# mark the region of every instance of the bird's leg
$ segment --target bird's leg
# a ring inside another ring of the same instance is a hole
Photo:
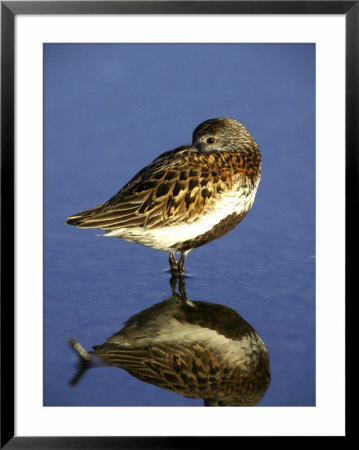
[[[174,253],[170,253],[169,261],[171,268],[171,275],[170,284],[173,297],[174,296],[178,295],[176,290],[177,286],[177,281],[180,295],[183,301],[188,305],[194,307],[192,306],[196,306],[188,299],[186,291],[184,271],[184,265],[186,257],[188,252],[183,252],[180,259],[179,263],[177,265],[177,260]]]
[[[171,288],[172,296],[178,296],[176,288],[177,288],[177,284],[178,278],[177,274],[174,274],[172,271],[172,275],[170,279],[170,284]]]
[[[183,301],[184,301],[186,305],[193,307],[195,306],[188,298],[186,291],[185,279],[184,274],[182,277],[180,274],[179,279],[179,291]]]
[[[177,258],[176,260],[175,252],[170,252],[169,261],[172,275],[178,272],[178,267]]]
[[[176,257],[174,252],[171,252],[169,258],[170,267],[171,273],[170,283],[172,294],[173,296],[178,295],[176,290],[177,286],[178,276],[178,265]]]
[[[186,258],[188,251],[184,252],[183,251],[178,265],[179,277],[179,291],[182,298],[187,305],[193,307],[195,306],[188,298],[186,291],[185,278],[185,272],[184,267]]]
[[[184,277],[185,276],[185,272],[184,269],[186,257],[188,252],[182,252],[182,254],[180,260],[178,264],[179,275],[180,277]]]

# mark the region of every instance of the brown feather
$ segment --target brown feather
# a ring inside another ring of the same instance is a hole
[[[224,152],[212,153],[201,152],[192,147],[181,147],[166,153],[166,159],[161,155],[139,173],[121,190],[107,202],[94,208],[70,217],[67,223],[83,228],[100,228],[106,230],[134,226],[152,228],[167,226],[185,221],[190,222],[196,220],[199,214],[203,214],[209,207],[212,199],[217,199],[221,193],[233,188],[234,180],[239,178],[248,179],[247,171],[249,159],[245,159],[239,154],[232,154]]]

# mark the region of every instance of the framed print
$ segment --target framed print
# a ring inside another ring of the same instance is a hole
[[[208,445],[214,439],[266,436],[345,436],[345,290],[350,288],[345,272],[345,239],[356,242],[346,206],[357,200],[358,100],[358,1],[302,2],[181,1],[177,2],[11,2],[1,2],[2,102],[2,170],[1,445],[5,448],[69,448],[186,447]]]

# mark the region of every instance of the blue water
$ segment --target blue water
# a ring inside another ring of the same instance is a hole
[[[101,230],[83,230],[64,224],[68,216],[99,204],[111,197],[138,171],[162,152],[190,142],[193,129],[204,120],[215,117],[232,117],[241,121],[256,139],[263,156],[262,178],[253,208],[239,225],[227,235],[191,252],[186,260],[187,292],[190,299],[226,305],[238,312],[259,334],[268,348],[271,368],[271,383],[259,406],[315,406],[315,46],[311,44],[152,45],[122,44],[101,45],[45,44],[44,52],[44,406],[203,406],[202,399],[189,399],[136,379],[123,370],[115,367],[101,367],[88,371],[76,386],[70,387],[69,381],[75,372],[76,356],[66,341],[72,336],[89,350],[119,330],[130,316],[170,297],[168,254],[115,238],[99,237]]]

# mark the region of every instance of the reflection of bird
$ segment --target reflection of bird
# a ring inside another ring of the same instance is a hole
[[[74,378],[72,384],[76,383],[85,370],[91,367],[91,361],[98,357],[103,365],[116,366],[125,370],[138,379],[191,398],[203,398],[206,406],[255,406],[263,396],[269,384],[270,374],[268,353],[265,345],[254,329],[240,316],[233,310],[224,306],[205,302],[193,301],[194,307],[189,307],[179,296],[174,296],[169,299],[157,304],[137,314],[127,321],[124,327],[101,345],[95,346],[93,352],[87,352],[74,339],[70,342],[81,357],[82,364],[78,373]]]
[[[252,206],[260,179],[261,156],[256,142],[241,123],[233,119],[217,118],[202,123],[194,130],[192,146],[183,146],[162,154],[130,180],[119,192],[106,202],[94,208],[67,218],[67,223],[83,228],[99,228],[106,231],[106,236],[115,236],[131,242],[136,242],[152,248],[170,252],[170,262],[172,270],[177,270],[176,252],[182,253],[178,268],[183,276],[185,258],[189,251],[225,234],[233,228],[241,221]]]

